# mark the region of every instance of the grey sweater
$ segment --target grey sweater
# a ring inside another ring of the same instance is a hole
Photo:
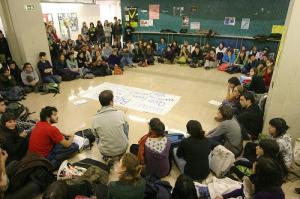
[[[128,125],[125,119],[125,115],[122,111],[118,110],[111,106],[107,106],[101,108],[94,117],[92,124],[92,128],[95,132],[99,139],[98,147],[101,154],[107,156],[116,156],[126,152],[128,145],[128,139],[126,135],[128,134]]]
[[[230,120],[226,120],[222,122],[221,122],[219,126],[212,130],[208,133],[207,137],[212,137],[219,136],[223,135],[225,139],[224,147],[228,148],[227,146],[230,146],[234,148],[240,149],[242,140],[241,128],[237,120],[234,117]],[[232,151],[229,147],[229,151],[230,149],[233,153],[237,153],[236,151]]]

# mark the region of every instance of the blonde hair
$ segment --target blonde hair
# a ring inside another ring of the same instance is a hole
[[[140,174],[142,170],[142,167],[139,162],[137,157],[134,155],[130,153],[125,153],[120,161],[121,165],[120,169],[118,173],[120,174],[119,179],[120,181],[132,184],[137,182],[140,177]]]

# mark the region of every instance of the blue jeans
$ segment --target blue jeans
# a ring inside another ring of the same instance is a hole
[[[79,148],[77,144],[73,143],[68,147],[66,149],[64,146],[60,144],[56,144],[53,148],[51,152],[49,153],[48,157],[47,157],[49,161],[53,164],[55,168],[59,168],[60,164],[65,160],[69,158],[74,154],[78,152]]]
[[[124,67],[124,66],[128,65],[132,65],[133,64],[132,57],[130,56],[123,56],[121,59],[121,64],[120,64],[123,69]]]
[[[62,80],[61,76],[57,75],[50,75],[42,78],[44,83],[60,83]]]

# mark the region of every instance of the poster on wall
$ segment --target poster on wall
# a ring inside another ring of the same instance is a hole
[[[140,20],[140,27],[148,27],[149,25],[149,20]]]
[[[137,27],[138,25],[139,20],[138,19],[138,11],[137,7],[125,7],[124,11],[125,10],[124,14],[125,12],[125,16],[129,16],[127,17],[125,17],[125,21],[130,23],[132,27]]]
[[[159,19],[160,9],[160,5],[158,4],[149,4],[149,19]]]
[[[43,14],[43,20],[45,23],[49,23],[49,22],[53,21],[53,17],[51,13],[47,14]]]
[[[183,16],[182,19],[182,26],[189,26],[189,16]]]
[[[225,17],[224,24],[225,25],[235,26],[235,17]]]
[[[242,18],[241,27],[241,29],[248,30],[250,25],[250,18]]]
[[[153,19],[149,19],[148,21],[148,25],[151,26],[153,26]]]
[[[200,22],[191,22],[190,25],[190,29],[193,30],[200,30]]]
[[[182,16],[183,15],[184,7],[173,7],[173,16]]]
[[[62,37],[67,38],[71,38],[71,32],[75,32],[78,31],[78,22],[77,13],[58,13],[58,18],[60,30]]]

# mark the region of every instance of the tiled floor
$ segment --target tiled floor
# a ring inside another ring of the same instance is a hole
[[[59,111],[59,123],[56,125],[65,133],[73,133],[78,130],[90,127],[92,117],[100,107],[99,103],[94,100],[89,100],[88,103],[77,106],[72,103],[78,99],[78,92],[100,84],[106,82],[147,89],[175,95],[181,96],[180,101],[174,106],[172,110],[163,116],[159,115],[122,108],[126,113],[130,127],[130,131],[129,136],[130,144],[137,143],[138,139],[147,132],[148,126],[143,121],[151,119],[153,117],[159,117],[165,124],[169,128],[185,131],[185,126],[188,120],[193,119],[199,120],[206,131],[208,131],[217,125],[213,118],[217,110],[216,106],[208,104],[208,101],[212,99],[222,101],[226,93],[227,86],[226,82],[230,76],[226,73],[215,70],[209,70],[207,71],[202,68],[190,68],[185,66],[157,64],[146,68],[137,68],[127,69],[123,76],[112,76],[97,78],[90,80],[77,80],[69,82],[65,82],[61,84],[61,94],[56,95],[54,98],[52,94],[45,95],[35,94],[28,95],[24,104],[30,108],[30,110],[37,112],[31,116],[37,118],[41,108],[47,105],[52,105],[57,107]],[[284,188],[288,199],[295,199],[300,198],[294,192],[295,185],[300,186],[300,181],[285,184]],[[101,160],[101,157],[95,146],[92,151],[85,152],[76,156],[75,159],[82,159],[86,157],[90,157]],[[173,185],[178,175],[178,170],[174,167],[170,175],[167,178]]]

